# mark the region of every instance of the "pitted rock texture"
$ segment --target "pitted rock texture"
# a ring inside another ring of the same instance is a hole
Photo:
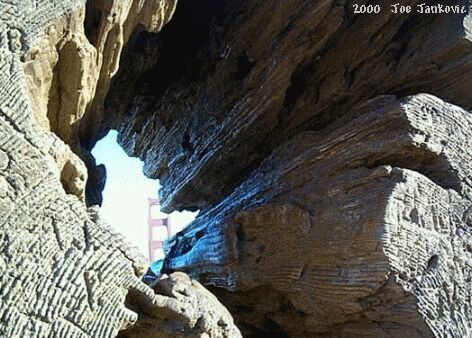
[[[472,335],[472,233],[471,37],[472,21],[469,12],[449,15],[393,14],[386,9],[374,17],[354,14],[351,1],[318,0],[268,1],[257,0],[103,1],[0,1],[0,254],[1,277],[0,335],[8,337],[161,337],[240,337],[240,333],[221,303],[182,271],[209,287],[229,310],[246,337],[467,337]],[[86,212],[85,204],[99,204],[106,174],[90,155],[91,147],[111,128],[119,129],[119,141],[129,155],[143,158],[147,176],[161,179],[164,210],[201,209],[198,219],[167,243],[161,278],[148,287],[139,279],[145,268],[141,257],[102,221],[94,208]],[[444,2],[470,8],[469,0]],[[420,0],[402,1],[414,7]]]
[[[184,271],[212,288],[233,315],[245,335],[252,337],[378,336],[457,337],[472,335],[470,248],[471,166],[471,35],[470,0],[447,1],[466,8],[465,13],[452,15],[392,14],[388,9],[375,16],[353,14],[351,1],[202,1],[180,0],[172,21],[156,36],[142,35],[125,50],[129,56],[111,84],[107,109],[116,112],[120,126],[119,142],[129,154],[144,159],[146,175],[161,179],[163,210],[201,209],[198,219],[168,243],[163,272]],[[158,56],[155,66],[136,76],[135,69],[154,54]],[[413,7],[421,1],[402,1]],[[192,13],[206,13],[195,19]],[[132,90],[123,83],[133,83]]]
[[[462,149],[471,149],[470,129],[472,118],[468,112],[425,94],[399,100],[390,96],[377,98],[356,109],[357,118],[349,121],[341,120],[319,132],[304,132],[277,149],[239,187],[222,202],[200,214],[194,223],[168,243],[168,256],[164,263],[165,271],[183,270],[207,284],[235,292],[215,291],[225,303],[247,333],[256,337],[259,332],[282,332],[291,337],[332,336],[366,336],[379,337],[407,335],[413,337],[445,336],[458,337],[471,335],[470,308],[472,272],[470,268],[472,232],[466,218],[472,203],[470,198],[472,153]]]
[[[238,338],[242,337],[239,331],[233,323],[229,312],[219,302],[217,298],[196,281],[190,279],[185,273],[177,272],[169,276],[164,275],[151,286],[156,293],[167,296],[169,300],[164,307],[157,308],[150,300],[152,298],[134,297],[128,305],[132,308],[136,308],[141,317],[137,324],[118,335],[123,338],[130,337],[148,338],[159,337],[158,333],[163,331],[162,322],[166,326],[165,337],[225,337]]]
[[[102,182],[106,175],[102,167],[95,167],[95,161],[89,152],[95,143],[88,141],[91,135],[97,135],[104,123],[104,102],[112,78],[118,69],[123,48],[133,34],[137,32],[158,32],[172,15],[176,4],[176,0],[156,1],[126,1],[89,1],[73,11],[58,15],[40,30],[41,34],[33,41],[33,45],[22,56],[22,64],[24,68],[31,100],[31,106],[39,126],[48,131],[52,131],[71,147],[87,165],[90,176],[89,187],[86,192],[88,205],[101,204],[102,200],[101,195],[96,192],[103,189]]]
[[[108,25],[102,26],[95,42],[103,39],[109,29],[114,31],[113,37],[105,40],[115,48],[96,48],[88,42],[83,29],[85,6],[84,1],[18,1],[0,0],[0,300],[0,336],[9,338],[42,337],[113,337],[144,322],[149,337],[179,336],[182,330],[190,337],[238,337],[239,332],[220,303],[199,285],[180,275],[171,275],[174,290],[185,290],[187,294],[160,293],[159,287],[169,287],[168,279],[157,283],[155,292],[141,281],[146,262],[140,254],[101,220],[93,208],[88,214],[84,201],[84,190],[87,174],[78,146],[80,142],[75,124],[86,114],[88,105],[101,100],[97,92],[97,84],[104,87],[118,64],[120,44],[124,39],[125,21],[159,29],[169,18],[174,1],[100,1],[95,3],[109,4],[123,15],[116,17],[113,10],[101,17]],[[103,67],[102,57],[108,61]],[[140,10],[145,10],[145,14],[139,15]],[[129,333],[128,337],[140,337]]]
[[[162,185],[161,198],[165,210],[188,209],[201,209],[219,202],[268,156],[274,148],[303,130],[319,130],[349,112],[351,107],[379,95],[392,94],[403,96],[426,92],[467,109],[472,106],[469,95],[471,66],[470,19],[468,15],[423,15],[416,13],[396,15],[385,9],[372,20],[369,15],[353,15],[352,2],[324,0],[266,1],[207,0],[200,2],[184,0],[179,2],[173,19],[160,35],[158,51],[161,55],[154,68],[141,74],[134,84],[131,99],[123,100],[129,92],[119,90],[110,92],[108,109],[117,112],[127,110],[121,126],[120,142],[130,155],[139,157],[145,161],[145,171],[148,176],[159,178]],[[128,65],[116,76],[115,83],[130,82],[127,69],[136,69]],[[150,52],[135,52],[137,64]],[[469,1],[459,0],[453,2],[468,7]],[[403,1],[413,6],[421,1]],[[194,13],[202,13],[202,19],[195,19]]]

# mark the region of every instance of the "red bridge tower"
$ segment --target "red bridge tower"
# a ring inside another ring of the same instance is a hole
[[[149,258],[151,262],[164,258],[163,243],[166,239],[170,237],[172,233],[169,215],[166,214],[160,211],[160,203],[158,199],[148,198],[148,228],[149,250]]]

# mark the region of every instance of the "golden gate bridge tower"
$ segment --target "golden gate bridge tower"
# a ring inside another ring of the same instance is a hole
[[[149,258],[151,262],[162,259],[164,258],[163,243],[166,239],[170,237],[172,233],[171,224],[169,216],[160,210],[160,203],[158,199],[152,198],[148,198],[148,228],[149,250]]]

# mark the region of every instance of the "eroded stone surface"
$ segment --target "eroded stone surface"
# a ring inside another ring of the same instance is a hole
[[[229,313],[201,285],[176,271],[185,271],[209,287],[226,305],[248,337],[370,336],[375,337],[466,337],[471,335],[471,162],[471,67],[470,15],[393,15],[386,10],[375,17],[354,15],[348,1],[181,0],[168,27],[157,34],[175,10],[176,1],[0,1],[0,268],[0,335],[11,337],[113,337],[240,336]],[[197,220],[168,243],[162,278],[150,288],[139,280],[145,268],[141,257],[99,218],[95,209],[87,213],[83,201],[100,204],[105,173],[88,153],[96,141],[112,127],[119,129],[119,141],[130,155],[142,157],[147,175],[161,179],[164,209],[202,209]],[[470,1],[458,0],[459,5],[470,6]]]
[[[464,293],[470,280],[470,229],[466,226],[471,197],[470,90],[471,67],[470,14],[425,16],[417,13],[393,15],[387,10],[374,17],[353,14],[350,1],[228,1],[219,7],[209,0],[198,4],[207,10],[209,26],[191,20],[196,2],[181,0],[173,20],[158,39],[155,51],[161,56],[154,67],[141,73],[131,90],[124,91],[120,81],[134,79],[124,68],[112,86],[120,90],[108,96],[109,108],[118,112],[120,127],[119,141],[130,155],[144,159],[146,175],[161,179],[164,210],[201,209],[200,216],[191,226],[169,242],[164,271],[184,270],[215,289],[247,334],[255,337],[275,334],[304,337],[317,335],[364,336],[455,336],[470,335],[470,294]],[[139,64],[153,53],[146,49],[135,53]],[[151,46],[153,37],[142,36],[139,46]],[[195,32],[191,43],[182,32],[189,29]],[[469,8],[470,0],[454,3]],[[413,7],[420,1],[407,1]],[[419,280],[435,280],[424,284]]]
[[[241,337],[240,333],[234,324],[230,313],[219,302],[217,298],[196,281],[192,280],[185,274],[178,272],[168,275],[161,276],[159,280],[151,285],[157,294],[169,297],[165,307],[158,308],[146,298],[140,297],[134,297],[128,304],[131,308],[135,308],[141,316],[136,325],[121,333],[118,337],[137,337],[141,338],[162,336],[167,337]]]
[[[81,5],[63,15],[57,15],[49,20],[47,27],[43,27],[31,47],[21,56],[30,95],[32,108],[39,126],[48,131],[52,131],[71,147],[87,165],[91,180],[97,187],[90,184],[87,190],[87,201],[89,205],[102,204],[101,195],[94,192],[103,189],[98,183],[106,176],[101,167],[96,167],[95,162],[89,151],[94,143],[87,141],[91,134],[95,136],[103,130],[102,125],[109,125],[104,120],[104,105],[105,97],[108,92],[111,80],[118,70],[122,51],[130,36],[137,31],[156,32],[171,18],[176,3],[174,0],[162,1],[89,1],[85,7],[84,1],[80,1]]]
[[[471,116],[468,112],[428,95],[419,95],[400,100],[388,96],[375,99],[355,109],[356,118],[340,120],[321,131],[303,133],[278,148],[231,194],[219,204],[202,212],[192,225],[169,242],[164,271],[183,270],[206,283],[232,292],[213,289],[226,304],[247,334],[257,337],[257,332],[283,332],[289,336],[302,337],[321,335],[336,336],[401,336],[428,337],[432,335],[458,337],[470,334],[470,282],[472,272],[469,267],[471,230],[466,224],[463,216],[471,206],[470,193],[471,162],[470,143]]]
[[[320,130],[333,121],[352,112],[351,107],[379,95],[390,94],[406,95],[426,92],[466,108],[472,107],[469,94],[471,67],[470,19],[468,14],[427,16],[416,13],[396,15],[385,9],[373,19],[367,15],[353,15],[351,2],[326,0],[320,1],[301,0],[293,1],[203,1],[181,0],[173,20],[163,31],[161,57],[154,68],[141,74],[135,84],[132,99],[123,101],[119,98],[129,93],[122,90],[109,94],[110,111],[125,111],[119,140],[129,154],[144,159],[146,175],[160,179],[162,203],[167,211],[185,208],[200,209],[219,202],[268,156],[274,148],[303,130]],[[210,24],[192,18],[196,12],[209,19]],[[469,7],[469,1],[461,0],[454,2]],[[128,73],[124,70],[123,78],[129,82]],[[406,1],[413,6],[421,1]],[[184,34],[190,30],[193,36]]]
[[[140,280],[145,268],[145,259],[98,217],[94,210],[87,213],[84,201],[86,169],[79,157],[80,153],[77,122],[86,114],[89,103],[104,100],[96,93],[97,85],[106,86],[118,63],[125,21],[144,25],[151,23],[147,28],[160,29],[172,12],[173,1],[110,1],[113,8],[102,20],[109,23],[101,31],[98,41],[105,40],[114,47],[97,48],[88,42],[83,29],[85,6],[83,1],[15,1],[1,0],[0,5],[0,279],[0,337],[116,337],[119,332],[142,322],[141,307],[130,307],[137,300],[155,315],[145,320],[154,325],[148,337],[168,337],[185,328],[188,336],[219,337],[238,336],[239,332],[220,303],[200,286],[179,275],[171,277],[177,290],[186,289],[189,296],[157,293]],[[115,33],[108,39],[108,30]],[[141,9],[146,14],[138,15]]]

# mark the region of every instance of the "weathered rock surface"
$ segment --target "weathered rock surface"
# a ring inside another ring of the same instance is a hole
[[[83,1],[16,1],[0,0],[0,272],[0,337],[116,337],[121,329],[126,337],[141,337],[131,331],[143,327],[148,337],[192,336],[197,337],[236,337],[240,334],[221,304],[198,284],[179,274],[173,275],[159,282],[154,291],[140,280],[145,268],[145,260],[117,234],[101,221],[94,210],[88,213],[84,202],[87,173],[84,165],[77,155],[82,156],[77,124],[90,109],[103,103],[99,92],[104,91],[118,63],[120,49],[130,29],[136,25],[158,30],[169,18],[174,5],[173,1],[106,1],[93,2],[111,6],[98,13],[100,31],[94,37],[95,46],[89,43],[83,28],[85,5]]]
[[[71,147],[85,162],[91,175],[87,199],[89,205],[101,204],[101,196],[96,190],[101,191],[100,182],[105,175],[103,168],[95,167],[95,161],[89,152],[91,148],[86,140],[92,135],[96,135],[104,123],[104,101],[112,78],[118,70],[122,50],[132,34],[141,31],[152,32],[159,31],[172,15],[176,4],[176,0],[158,1],[127,1],[90,1],[74,10],[62,15],[56,15],[54,22],[50,22],[22,57],[33,111],[39,126],[48,131],[52,131]]]
[[[118,335],[121,337],[137,337],[141,338],[152,337],[233,337],[237,338],[242,336],[233,323],[231,315],[219,302],[216,297],[197,282],[180,272],[176,272],[169,276],[165,275],[158,281],[151,286],[157,294],[167,296],[165,306],[156,307],[154,296],[148,297],[133,297],[128,305],[141,315],[136,325]]]
[[[438,336],[466,336],[470,334],[470,305],[472,272],[470,266],[472,232],[466,218],[472,203],[470,199],[472,153],[462,151],[470,148],[472,118],[468,112],[427,95],[419,95],[402,100],[391,97],[380,97],[358,108],[358,117],[350,121],[341,120],[322,131],[302,133],[276,150],[231,194],[219,204],[201,214],[197,220],[168,244],[169,255],[165,262],[167,271],[183,270],[207,284],[225,288],[236,293],[217,292],[248,332],[271,332],[271,322],[289,336],[306,337],[321,334],[340,336],[402,336],[428,337],[434,332]]]
[[[182,336],[237,337],[241,335],[224,307],[197,282],[178,271],[186,272],[214,291],[248,337],[467,337],[472,335],[472,185],[471,18],[469,13],[443,15],[393,14],[387,9],[375,16],[353,14],[351,1],[173,0],[163,1],[0,1],[0,298],[0,335],[8,337],[177,337]],[[141,257],[104,223],[92,208],[87,214],[85,204],[100,204],[105,174],[90,155],[91,147],[111,128],[119,129],[119,141],[127,152],[144,160],[146,175],[161,179],[164,209],[202,209],[197,219],[168,243],[162,278],[149,287],[140,280],[145,268]],[[458,0],[453,3],[470,8],[470,1]],[[413,6],[420,1],[403,1]]]
[[[129,154],[144,159],[146,175],[159,178],[162,185],[161,200],[166,210],[204,208],[220,201],[246,177],[277,146],[303,130],[318,130],[351,111],[351,107],[379,95],[392,94],[403,96],[426,92],[466,108],[470,108],[471,66],[470,18],[467,14],[445,15],[423,15],[416,13],[394,16],[387,8],[374,17],[352,14],[352,2],[327,0],[269,1],[205,1],[197,3],[190,0],[179,1],[174,18],[162,32],[162,56],[151,71],[144,72],[134,84],[133,99],[122,102],[123,90],[112,92],[108,99],[110,111],[128,111],[122,123],[120,141]],[[123,79],[129,80],[127,69],[133,67],[124,67]],[[453,3],[468,6],[470,1],[460,0]],[[202,20],[194,19],[194,13],[202,13]],[[413,6],[421,1],[403,1]],[[121,74],[117,74],[116,82],[121,83]]]
[[[246,335],[256,337],[282,335],[298,337],[327,336],[467,336],[471,334],[470,256],[471,236],[468,220],[471,205],[470,84],[471,67],[470,14],[448,15],[392,14],[387,10],[374,17],[352,14],[351,2],[319,1],[228,1],[219,8],[211,1],[206,1],[209,26],[194,24],[191,15],[195,2],[180,0],[173,20],[161,35],[162,51],[154,69],[143,73],[126,100],[110,93],[109,106],[123,116],[119,140],[129,154],[143,158],[147,175],[161,179],[164,208],[168,211],[181,208],[202,209],[197,220],[169,243],[163,272],[182,270],[210,286],[229,309]],[[125,68],[115,81],[130,78]],[[185,30],[193,31],[194,44],[184,35]],[[164,74],[167,82],[158,81],[157,74]],[[455,1],[458,5],[470,6],[469,1]]]

